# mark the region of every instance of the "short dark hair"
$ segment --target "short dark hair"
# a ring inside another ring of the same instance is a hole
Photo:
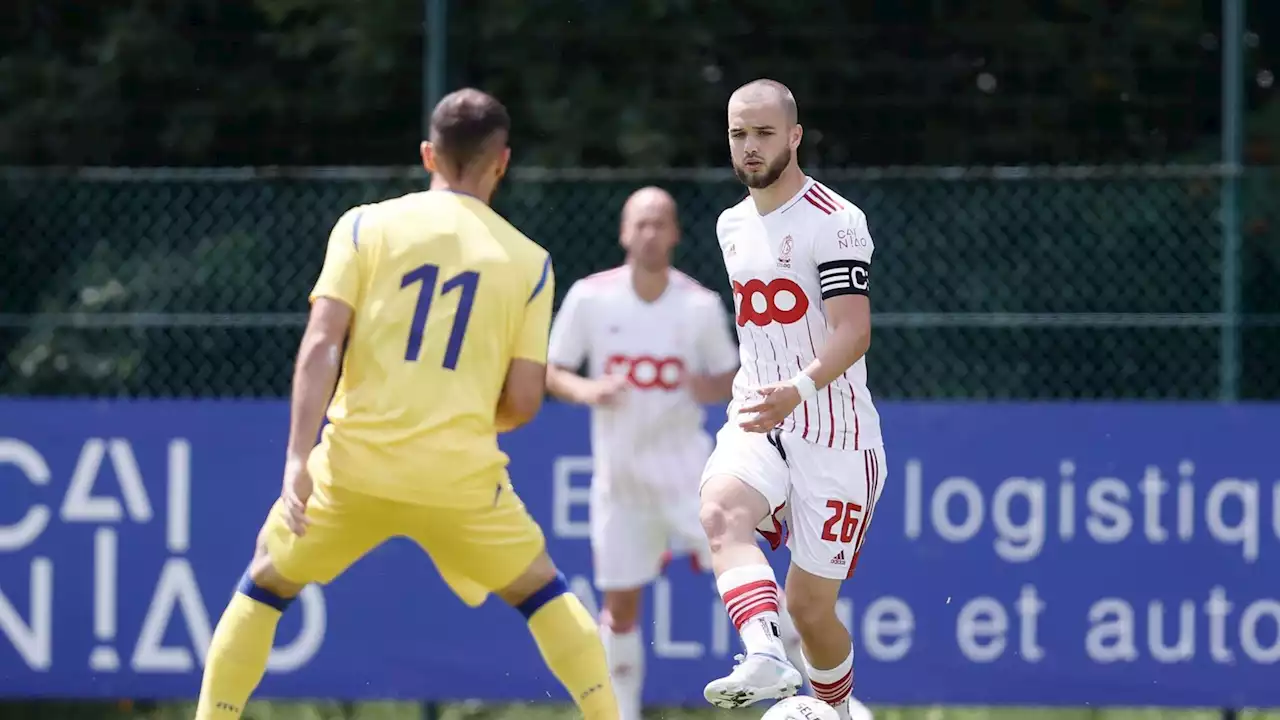
[[[489,151],[495,140],[505,144],[511,125],[509,113],[503,104],[490,94],[471,88],[465,88],[451,93],[442,98],[433,110],[430,126],[430,138],[436,153],[456,165],[460,173]]]

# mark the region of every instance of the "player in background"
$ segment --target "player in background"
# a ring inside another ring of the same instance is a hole
[[[626,251],[626,264],[582,279],[571,286],[552,325],[547,389],[562,400],[592,406],[592,443],[595,468],[591,491],[590,517],[595,586],[605,594],[599,623],[623,720],[640,720],[646,642],[639,626],[642,592],[661,572],[671,546],[692,552],[695,565],[709,567],[710,559],[698,517],[697,483],[711,448],[701,404],[728,400],[739,359],[721,297],[671,266],[671,254],[679,238],[676,202],[664,190],[649,186],[630,195],[621,215],[620,243]],[[577,374],[585,362],[588,376]]]
[[[543,534],[512,489],[496,434],[531,421],[541,406],[545,385],[545,364],[554,285],[549,255],[488,207],[490,199],[510,160],[508,111],[492,96],[468,88],[446,96],[432,112],[430,140],[421,145],[422,162],[432,174],[430,190],[347,211],[332,231],[297,360],[282,491],[262,529],[251,564],[212,636],[196,720],[237,719],[263,676],[280,616],[307,583],[328,583],[365,554],[395,535],[411,537],[429,554],[451,586],[468,605],[478,606],[491,591],[523,614],[548,666],[569,692],[587,720],[616,720],[618,713],[604,652],[593,620],[547,556]],[[386,638],[388,642],[432,642],[427,638]],[[315,445],[326,410],[330,422]]]
[[[595,467],[591,496],[591,533],[596,587],[605,594],[599,621],[623,720],[640,720],[646,645],[639,624],[642,592],[662,571],[673,550],[689,552],[696,568],[710,570],[710,551],[699,521],[698,481],[713,443],[705,431],[703,405],[728,400],[739,363],[738,351],[721,298],[671,266],[671,255],[680,238],[676,201],[665,191],[651,186],[634,192],[623,206],[619,240],[627,255],[624,266],[590,276],[572,285],[552,326],[547,388],[561,400],[592,406],[592,442]],[[782,623],[788,652],[799,660],[799,641],[793,629]],[[577,373],[586,364],[586,378]]]
[[[869,275],[873,246],[864,214],[853,204],[804,174],[795,158],[802,136],[794,98],[785,85],[762,79],[738,88],[728,102],[728,137],[734,171],[749,190],[749,197],[720,215],[716,231],[734,293],[742,368],[734,384],[734,398],[703,475],[701,519],[710,544],[718,589],[748,651],[731,673],[706,685],[707,701],[727,709],[796,693],[802,676],[786,658],[779,636],[779,593],[774,574],[753,536],[757,527],[775,549],[783,542],[786,522],[791,560],[785,587],[788,609],[802,639],[805,669],[816,696],[835,707],[842,718],[866,711],[850,701],[853,682],[851,637],[836,615],[836,601],[843,581],[854,572],[886,471],[878,414],[866,385],[865,355],[870,343]]]

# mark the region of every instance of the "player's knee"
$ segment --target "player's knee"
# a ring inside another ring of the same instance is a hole
[[[790,578],[785,589],[787,609],[798,633],[804,637],[814,637],[831,631],[833,624],[839,625],[840,621],[834,610],[839,587],[839,581],[827,581],[834,584],[834,589],[817,578],[806,578],[809,582],[801,581],[797,582]]]
[[[533,622],[537,613],[544,608],[563,596],[572,594],[563,575],[557,572],[551,579],[532,593],[517,601],[513,598],[506,601],[514,608],[529,622]],[[595,627],[589,615],[585,615],[587,622],[585,626]]]
[[[506,587],[496,591],[496,595],[509,605],[518,608],[528,600],[552,584],[558,579],[563,580],[548,554],[543,551],[518,578]]]
[[[713,496],[704,496],[700,509],[700,520],[712,551],[716,552],[725,544],[736,542],[751,541],[751,535],[758,521],[749,510],[739,505],[726,502],[725,498]]]
[[[253,599],[283,611],[301,591],[304,586],[287,579],[276,570],[264,548],[260,546],[236,590]]]
[[[600,624],[616,634],[621,634],[629,632],[634,629],[638,621],[642,593],[641,589],[621,591],[607,591],[604,596],[603,606],[600,616]]]

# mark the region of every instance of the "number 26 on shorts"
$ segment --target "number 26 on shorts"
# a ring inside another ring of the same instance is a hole
[[[480,275],[474,271],[463,271],[444,281],[439,287],[441,297],[455,290],[460,291],[457,309],[442,362],[444,369],[455,370],[472,310]],[[410,329],[405,355],[406,362],[416,362],[420,354],[426,325],[439,280],[440,267],[432,264],[424,264],[402,276],[401,289],[420,283],[419,293]]]
[[[826,505],[831,512],[831,516],[824,522],[821,535],[823,541],[832,542],[851,543],[856,537],[863,509],[862,505],[852,502],[844,502],[837,500],[827,500]],[[839,529],[837,534],[837,524]]]

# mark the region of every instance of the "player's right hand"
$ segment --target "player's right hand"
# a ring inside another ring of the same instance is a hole
[[[282,487],[281,500],[285,523],[296,536],[303,537],[310,522],[306,515],[306,508],[313,491],[313,481],[307,469],[305,459],[299,460],[291,459],[286,462]]]
[[[622,375],[606,375],[592,381],[586,397],[586,404],[594,406],[608,407],[616,403],[626,391],[628,384],[627,376]]]

